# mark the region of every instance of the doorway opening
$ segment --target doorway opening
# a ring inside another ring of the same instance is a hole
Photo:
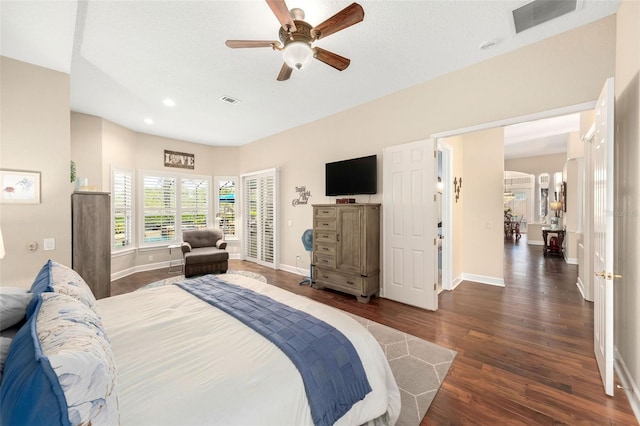
[[[451,218],[443,220],[443,229],[444,237],[442,243],[443,277],[442,282],[443,289],[453,289],[465,279],[491,285],[504,286],[504,272],[499,276],[488,276],[466,273],[461,262],[454,260],[463,258],[463,246],[466,241],[461,209],[454,209],[454,198],[445,196],[451,194],[454,164],[459,168],[454,172],[464,178],[464,174],[462,161],[453,147],[458,148],[457,139],[475,132],[508,127],[550,118],[594,110],[597,102],[588,102],[570,106],[527,115],[434,134],[431,137],[436,140],[439,146],[443,144],[451,147],[449,163],[450,165],[448,178],[442,178],[445,185],[442,201],[445,217],[447,208],[451,214]],[[527,222],[525,226],[528,237],[526,242],[531,245],[543,245],[542,237],[538,238],[538,234],[542,235],[542,223],[534,227],[526,216]],[[497,237],[502,241],[504,237],[502,224],[492,223],[488,220],[479,225],[487,228],[491,227],[495,233],[493,238]],[[492,258],[499,263],[494,270],[503,271],[504,263],[504,243],[502,242]],[[533,212],[532,220],[540,213],[536,210],[540,202],[538,190],[534,190],[528,202],[533,203],[533,207],[529,207]],[[446,226],[447,222],[454,228],[454,233],[461,233],[448,240]],[[498,217],[503,217],[503,207],[499,206],[500,201],[496,201],[495,209]],[[443,263],[450,261],[451,273],[450,277],[445,277],[446,268]],[[500,174],[504,172],[504,158],[502,159],[503,166]],[[555,168],[548,173],[554,173],[559,170]],[[447,171],[447,166],[442,169]]]

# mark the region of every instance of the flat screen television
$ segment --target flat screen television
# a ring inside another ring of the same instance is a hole
[[[377,155],[369,156],[327,163],[325,169],[326,184],[325,191],[325,196],[353,195],[360,194],[377,194]]]

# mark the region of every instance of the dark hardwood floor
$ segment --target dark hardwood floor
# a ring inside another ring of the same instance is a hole
[[[367,305],[359,303],[352,297],[329,290],[317,290],[298,285],[300,276],[282,271],[276,271],[248,262],[231,260],[230,269],[260,272],[270,283],[321,302],[373,320],[452,349],[459,353],[421,425],[634,425],[638,424],[623,390],[617,389],[614,398],[605,395],[593,353],[593,304],[583,300],[576,286],[577,267],[566,263],[559,257],[542,257],[542,246],[528,246],[524,235],[518,242],[505,240],[505,288],[464,281],[455,290],[440,294],[438,311],[430,312],[384,299],[374,298]],[[125,293],[168,276],[167,269],[135,274],[112,282],[112,295]]]

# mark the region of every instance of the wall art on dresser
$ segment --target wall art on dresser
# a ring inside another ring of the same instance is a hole
[[[178,168],[189,169],[193,170],[195,166],[195,155],[193,154],[179,152],[167,150],[164,150],[164,167],[173,167]]]
[[[40,204],[40,180],[41,176],[40,172],[23,171],[0,169],[0,183],[2,186],[2,193],[0,202],[4,204]]]

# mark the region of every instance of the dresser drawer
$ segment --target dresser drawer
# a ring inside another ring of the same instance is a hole
[[[363,277],[345,274],[335,271],[325,270],[321,268],[318,268],[316,276],[316,281],[327,286],[328,287],[340,290],[349,290],[350,293],[355,294],[363,294],[364,281]]]
[[[334,218],[317,218],[315,219],[314,220],[314,228],[317,230],[328,230],[335,231],[337,228],[336,219]]]
[[[331,268],[335,268],[336,266],[336,259],[335,255],[327,255],[319,254],[316,252],[314,252],[314,264],[318,266],[322,266]]]
[[[325,243],[318,241],[314,243],[314,250],[317,254],[326,255],[330,255],[335,256],[336,252],[336,247],[334,243]]]
[[[314,207],[314,217],[317,218],[335,218],[336,216],[336,208],[334,207]]]
[[[314,242],[319,242],[334,243],[337,241],[336,238],[336,233],[331,231],[316,231],[315,234],[314,238]]]

